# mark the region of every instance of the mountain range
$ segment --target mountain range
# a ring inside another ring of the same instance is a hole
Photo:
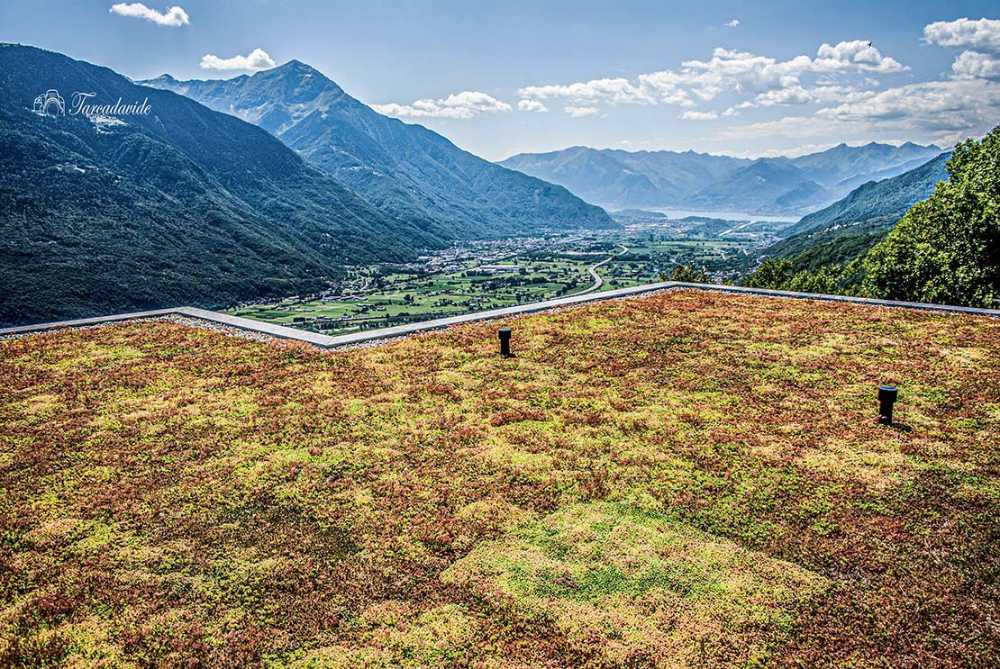
[[[442,136],[422,126],[381,115],[354,98],[319,71],[295,59],[279,67],[226,80],[201,80],[179,81],[167,75],[139,83],[185,95],[217,111],[228,113],[260,126],[303,156],[306,160],[330,174],[391,217],[415,222],[422,228],[448,238],[478,238],[537,232],[544,229],[614,227],[605,211],[585,203],[564,188],[487,161],[461,149]]]
[[[243,299],[322,288],[325,279],[338,276],[346,263],[413,258],[415,246],[443,246],[444,240],[411,223],[390,218],[261,129],[229,115],[217,113],[185,97],[136,85],[114,71],[36,48],[0,45],[0,235],[0,323],[17,323],[183,304],[220,305]],[[150,113],[115,117],[72,114],[72,91],[93,93],[92,103],[146,102]],[[35,113],[34,99],[62,100],[46,113]]]
[[[458,204],[406,209],[387,205],[397,192],[408,192],[413,203],[434,200],[355,163],[356,171],[373,175],[367,182],[387,184],[384,199],[369,189],[370,202],[337,175],[351,174],[349,167],[332,174],[309,162],[265,129],[172,92],[139,85],[109,69],[36,48],[4,43],[0,44],[0,287],[0,324],[15,324],[187,304],[217,308],[245,300],[317,291],[344,273],[345,265],[414,260],[420,251],[442,247],[455,238],[581,226],[614,226],[607,214],[561,188],[478,159],[428,131],[371,114],[344,100],[361,117],[372,119],[371,131],[389,152],[390,139],[413,138],[409,146],[399,145],[398,161],[470,180],[464,191],[482,217],[474,219],[467,209],[451,218],[422,214]],[[145,103],[149,113],[122,116],[73,114],[74,91],[93,93],[90,104]],[[308,71],[295,63],[282,71],[301,83]],[[370,147],[359,130],[350,135],[359,146]],[[512,188],[492,200],[489,195],[509,181]],[[330,143],[327,154],[340,151]],[[320,122],[321,111],[308,122]]]
[[[651,151],[630,152],[619,150],[578,147],[547,153],[516,155],[501,162],[505,166],[564,186],[584,199],[610,209],[653,207],[698,209],[708,211],[737,211],[762,214],[803,214],[830,204],[865,182],[897,176],[942,153],[941,147],[907,143],[899,146],[871,143],[857,148],[842,144],[827,150],[793,158],[763,158],[755,160],[693,152]]]
[[[946,163],[952,154],[945,152],[913,169],[896,176],[863,184],[834,204],[806,216],[782,231],[783,239],[762,250],[758,257],[791,259],[796,270],[813,269],[836,263],[845,263],[864,253],[888,233],[912,205],[929,197],[939,182],[948,178]]]
[[[581,196],[607,206],[682,207],[779,213],[822,208],[786,230],[787,239],[764,252],[773,256],[816,250],[823,259],[883,235],[912,203],[926,196],[943,175],[945,158],[935,146],[844,145],[798,158],[745,159],[689,152],[628,152],[577,147],[548,154],[521,154],[499,165],[477,158],[428,129],[383,116],[348,95],[320,72],[297,61],[253,75],[218,81],[178,81],[166,75],[138,84],[108,69],[32,47],[0,43],[0,286],[0,325],[183,304],[217,307],[240,301],[316,291],[343,274],[345,266],[406,260],[455,240],[616,226],[606,212],[544,178],[563,183]],[[144,101],[148,114],[86,116],[46,105],[58,90],[91,92],[94,104]],[[867,174],[881,181],[858,184]]]

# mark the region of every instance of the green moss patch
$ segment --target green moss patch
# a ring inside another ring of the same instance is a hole
[[[827,588],[827,579],[800,567],[751,551],[662,516],[634,512],[613,503],[576,504],[517,529],[496,541],[483,543],[443,573],[443,581],[468,588],[483,598],[500,600],[526,617],[545,616],[580,654],[595,650],[613,667],[643,660],[661,666],[678,666],[721,655],[740,662],[765,656],[769,646],[789,632],[795,622],[798,609]]]

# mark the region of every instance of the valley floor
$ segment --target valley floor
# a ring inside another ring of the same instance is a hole
[[[558,297],[656,282],[679,264],[714,270],[719,278],[735,276],[728,267],[756,246],[752,234],[692,236],[665,226],[631,226],[623,232],[589,233],[472,243],[451,248],[406,266],[371,266],[354,269],[352,278],[319,295],[293,297],[276,302],[242,305],[228,310],[234,315],[332,334],[382,328],[454,315],[538,302]],[[748,224],[734,221],[734,234]]]

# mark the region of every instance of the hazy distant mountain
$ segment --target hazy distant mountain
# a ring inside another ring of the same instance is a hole
[[[694,193],[750,164],[753,161],[692,152],[648,151],[631,152],[606,149],[601,150],[578,146],[548,153],[515,155],[499,164],[564,186],[589,202],[615,209],[681,205]]]
[[[0,323],[27,322],[185,304],[216,306],[250,298],[319,289],[347,264],[412,258],[414,248],[442,245],[442,239],[406,221],[388,218],[260,128],[172,93],[138,86],[113,71],[40,49],[4,44],[0,51]],[[46,116],[34,113],[34,100],[48,89],[59,91],[67,106],[74,91],[92,92],[96,103],[148,101],[150,114],[95,122],[81,115]]]
[[[762,251],[762,255],[773,258],[794,258],[798,269],[813,269],[833,263],[844,263],[865,252],[888,233],[912,205],[927,198],[932,194],[937,183],[948,178],[946,166],[950,153],[943,153],[907,173],[880,181],[866,183],[832,205],[804,217],[797,223],[781,232],[785,238]]]
[[[216,110],[236,115],[269,131],[313,163],[348,184],[373,205],[394,216],[416,221],[424,228],[446,236],[483,237],[559,228],[610,227],[615,225],[604,211],[585,203],[564,188],[493,164],[456,147],[449,140],[426,128],[383,116],[344,92],[338,85],[307,64],[294,60],[274,69],[220,81],[178,81],[167,75],[141,83],[186,95]]]
[[[838,146],[828,150],[795,158],[767,158],[754,161],[692,152],[646,151],[632,153],[618,150],[601,150],[579,147],[541,154],[519,154],[501,162],[506,166],[565,186],[586,200],[614,209],[645,207],[699,208],[722,211],[729,210],[759,213],[802,213],[830,203],[866,181],[894,176],[913,168],[940,153],[941,149],[935,146],[924,147],[909,143],[898,147],[873,143],[859,147]]]
[[[834,192],[843,194],[868,181],[880,180],[898,175],[913,169],[942,153],[943,149],[935,145],[923,146],[909,142],[896,146],[871,142],[865,146],[853,147],[842,144],[827,150],[790,159],[794,165],[808,174],[811,178]]]
[[[833,199],[832,195],[787,159],[762,159],[736,171],[689,196],[686,201],[693,207],[709,211],[736,208],[741,211],[754,212],[786,213],[807,210],[828,202]]]
[[[903,174],[879,181],[871,181],[857,188],[842,199],[823,209],[803,217],[799,222],[782,232],[787,237],[831,226],[848,226],[863,222],[878,221],[894,223],[915,203],[928,197],[938,182],[947,178],[946,162],[951,153],[941,153],[934,158]]]

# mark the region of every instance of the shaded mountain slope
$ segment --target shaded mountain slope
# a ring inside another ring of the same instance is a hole
[[[0,322],[9,324],[183,304],[218,306],[241,300],[320,288],[346,264],[412,258],[414,248],[441,245],[441,238],[375,209],[328,175],[314,168],[262,129],[169,92],[139,86],[108,69],[35,48],[3,44],[0,49]],[[33,99],[47,89],[60,90],[69,106],[73,91],[93,92],[95,104],[149,100],[150,114],[97,122],[81,115],[41,116],[33,112]]]
[[[793,271],[815,270],[837,264],[843,265],[861,256],[886,236],[912,205],[929,197],[937,184],[948,177],[946,164],[951,153],[944,153],[913,170],[892,178],[865,184],[834,204],[802,218],[799,222],[783,231],[785,238],[766,248],[758,256],[791,260]]]
[[[782,213],[801,211],[832,199],[830,193],[787,160],[759,160],[690,196],[688,202],[694,206],[708,210],[722,210],[739,203],[740,211]]]
[[[947,178],[946,163],[950,153],[944,153],[901,175],[879,181],[869,182],[855,189],[845,197],[823,209],[803,217],[799,222],[785,230],[784,234],[788,237],[831,226],[844,227],[874,221],[893,224],[916,202],[924,199],[931,194],[937,182]]]

